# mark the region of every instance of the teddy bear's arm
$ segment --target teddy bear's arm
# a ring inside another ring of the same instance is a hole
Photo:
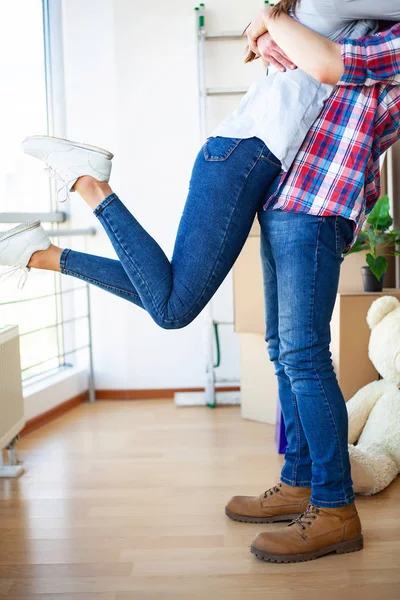
[[[347,403],[347,409],[349,421],[349,431],[348,440],[350,444],[356,443],[363,429],[371,411],[380,397],[393,385],[383,380],[379,380],[366,385],[357,392]]]

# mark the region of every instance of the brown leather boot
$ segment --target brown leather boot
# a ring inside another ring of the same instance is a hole
[[[310,505],[304,513],[284,529],[276,532],[258,534],[251,547],[251,551],[256,557],[269,562],[280,563],[291,563],[312,560],[327,554],[333,553],[342,554],[363,549],[363,538],[360,520],[354,503],[350,505],[337,508],[320,508]]]
[[[233,520],[242,522],[255,523],[270,523],[284,521],[290,521],[296,518],[305,511],[310,501],[311,489],[304,487],[294,487],[281,482],[276,486],[271,488],[258,497],[244,496],[234,496],[228,503],[225,509],[226,515]]]

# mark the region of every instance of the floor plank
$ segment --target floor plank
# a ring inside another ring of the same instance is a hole
[[[284,524],[260,526],[230,522],[224,515],[224,505],[232,494],[259,493],[277,482],[283,460],[275,452],[273,427],[241,420],[238,408],[175,408],[171,400],[130,402],[103,402],[92,405],[81,405],[63,417],[23,438],[18,449],[27,473],[18,480],[0,480],[0,597],[15,600],[246,600],[265,598],[273,600],[347,600],[358,598],[365,600],[400,600],[400,521],[398,515],[400,496],[400,479],[376,497],[359,497],[357,502],[364,529],[365,549],[361,552],[293,565],[270,565],[257,560],[249,553],[249,545],[258,531],[279,528]]]

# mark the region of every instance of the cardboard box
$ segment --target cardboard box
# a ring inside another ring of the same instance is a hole
[[[400,290],[392,289],[386,289],[381,293],[342,293],[338,295],[334,310],[331,328],[332,336],[331,349],[333,362],[340,386],[346,401],[350,399],[360,388],[377,379],[379,375],[368,357],[368,350],[370,331],[366,321],[367,313],[372,303],[378,298],[385,295],[396,296],[400,301]]]
[[[249,334],[245,333],[239,335],[241,367],[241,409],[242,417],[248,419],[271,424],[275,424],[278,398],[277,380],[274,371],[274,367],[272,363],[269,359],[266,342],[263,335],[257,334]]]
[[[233,269],[234,305],[234,328],[237,333],[252,333],[265,335],[264,300],[261,260],[260,253],[260,238],[257,236],[250,236],[247,241]]]

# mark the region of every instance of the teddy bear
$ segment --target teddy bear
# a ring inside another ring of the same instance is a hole
[[[367,322],[371,330],[369,345],[369,355],[370,359],[381,376],[381,379],[368,384],[357,392],[347,403],[349,422],[349,450],[354,491],[359,494],[368,495],[376,494],[385,488],[396,478],[400,471],[400,303],[395,297],[383,296],[372,303],[367,315]]]

